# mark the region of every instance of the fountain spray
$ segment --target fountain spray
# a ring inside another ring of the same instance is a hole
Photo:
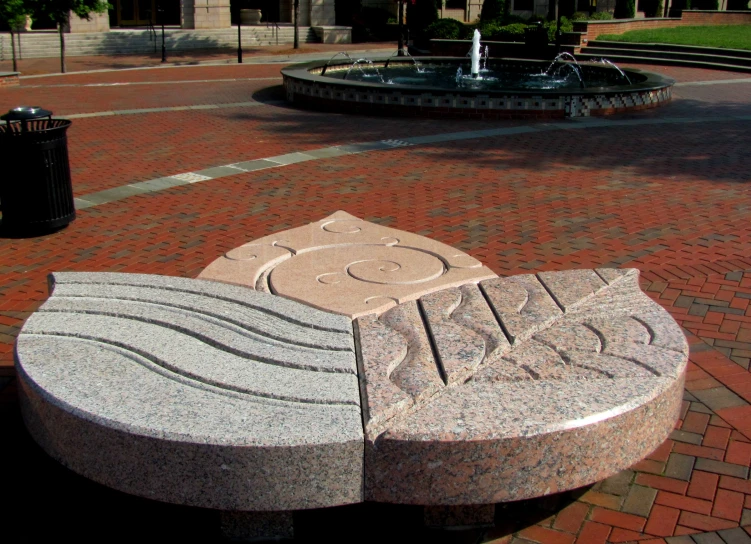
[[[480,43],[481,34],[476,28],[474,31],[472,48],[471,51],[471,74],[472,78],[478,78],[480,69],[480,60],[481,56],[480,49],[481,48]]]

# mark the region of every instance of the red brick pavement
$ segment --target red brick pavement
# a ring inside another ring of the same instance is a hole
[[[238,175],[134,197],[81,211],[78,219],[62,232],[33,239],[0,239],[0,355],[5,374],[11,374],[12,342],[22,321],[45,297],[45,274],[55,270],[104,270],[194,276],[219,254],[250,239],[315,220],[338,209],[394,227],[423,234],[470,252],[502,275],[591,266],[635,266],[642,271],[643,286],[687,330],[691,351],[683,410],[672,436],[644,461],[590,488],[499,507],[498,528],[488,532],[465,534],[457,541],[556,544],[641,542],[658,543],[678,536],[718,531],[740,543],[737,527],[751,528],[751,376],[748,371],[751,346],[751,246],[747,184],[749,136],[745,120],[706,123],[627,126],[615,128],[557,131],[420,146],[296,164],[276,169]],[[243,148],[231,146],[232,118],[193,116],[212,128],[196,142],[178,128],[182,113],[159,114],[159,123],[141,124],[142,135],[156,150],[190,148],[173,163],[165,151],[161,167],[157,156],[140,157],[133,135],[146,116],[132,115],[133,129],[126,131],[125,116],[110,137],[91,119],[72,134],[83,143],[73,154],[79,193],[160,175],[252,157],[236,156]],[[254,137],[268,140],[263,155],[353,141],[467,129],[461,124],[325,115],[263,106],[248,113],[263,120],[254,126]],[[54,475],[36,483],[51,496],[63,496],[66,485],[102,500],[102,505],[126,503],[125,511],[146,517],[167,508],[89,489],[84,481],[43,460],[19,428],[15,435],[33,461],[0,448],[0,466],[20,466],[27,472]],[[11,384],[0,392],[12,414],[16,403]],[[81,519],[75,507],[60,504],[63,519]],[[189,524],[193,514],[180,509],[165,515]],[[23,483],[12,488],[22,504],[32,496]],[[712,101],[695,115],[715,114]],[[719,101],[730,92],[718,86],[714,94]],[[137,89],[148,96],[151,85]],[[17,507],[12,516],[27,515]]]

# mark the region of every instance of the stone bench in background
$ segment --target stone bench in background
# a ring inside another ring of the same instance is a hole
[[[291,511],[369,501],[423,505],[427,524],[491,523],[494,503],[537,497],[590,484],[622,470],[649,454],[668,436],[678,416],[688,349],[683,333],[667,312],[640,291],[637,271],[609,269],[563,271],[499,278],[470,256],[420,236],[377,226],[340,212],[321,221],[246,244],[215,261],[200,276],[214,281],[112,273],[54,273],[49,300],[25,323],[16,348],[23,414],[31,435],[53,457],[80,474],[122,491],[158,500],[221,510],[226,535],[243,537],[292,536]]]

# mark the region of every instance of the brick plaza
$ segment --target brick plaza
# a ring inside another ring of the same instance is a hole
[[[27,539],[65,535],[91,541],[107,533],[155,539],[213,539],[211,513],[125,496],[78,477],[47,457],[26,435],[18,412],[13,367],[13,340],[24,319],[46,299],[46,275],[52,271],[114,271],[194,277],[218,255],[249,240],[317,220],[340,209],[370,221],[435,238],[473,255],[500,275],[603,266],[639,268],[644,289],[682,324],[692,346],[684,406],[676,431],[659,449],[634,467],[592,487],[506,507],[507,514],[494,530],[457,533],[424,532],[415,508],[368,504],[300,514],[300,539],[339,541],[431,541],[559,544],[621,542],[728,544],[751,542],[743,527],[751,527],[751,308],[751,198],[748,191],[751,106],[751,80],[738,73],[661,67],[643,67],[677,79],[673,102],[663,108],[622,116],[571,121],[472,121],[384,118],[324,114],[296,109],[284,103],[278,64],[192,67],[76,74],[23,79],[21,86],[0,90],[0,112],[21,104],[40,105],[74,121],[69,133],[71,166],[79,218],[63,231],[36,238],[0,240],[0,384],[5,508],[0,533]]]

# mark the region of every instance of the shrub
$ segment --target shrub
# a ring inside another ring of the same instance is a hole
[[[614,15],[609,12],[604,11],[602,12],[596,12],[592,14],[589,16],[589,20],[612,20]]]
[[[490,23],[485,25],[481,25],[478,29],[482,35],[484,40],[493,41],[524,41],[524,33],[527,26],[525,23],[515,23],[504,25],[500,25],[496,23]]]
[[[429,25],[426,32],[429,39],[460,39],[464,37],[466,25],[454,19],[444,18],[446,19],[440,19]]]
[[[544,22],[544,26],[547,31],[549,40],[553,43],[556,39],[557,23],[555,20]],[[560,26],[560,30],[562,33],[569,32],[573,32],[573,23],[567,17],[563,16],[560,19],[561,23]]]
[[[574,13],[573,13],[570,19],[573,21],[585,21],[590,19],[591,18],[589,13],[587,12],[578,11]]]

